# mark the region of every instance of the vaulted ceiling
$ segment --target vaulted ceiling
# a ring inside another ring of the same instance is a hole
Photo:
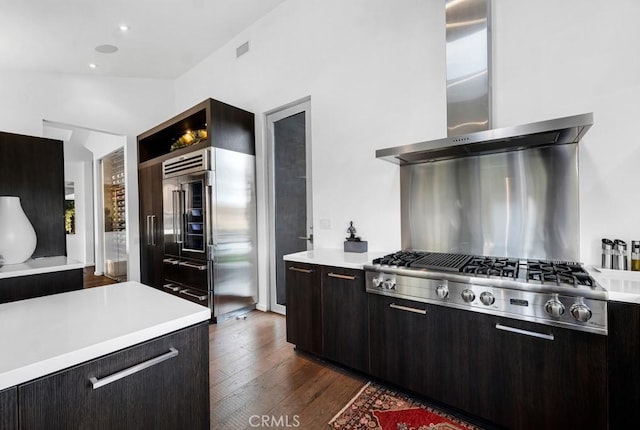
[[[0,0],[0,70],[49,72],[56,73],[89,74],[101,76],[174,79],[201,61],[210,54],[227,43],[236,35],[279,5],[285,0]],[[116,52],[108,53],[98,51],[111,51],[116,48]],[[128,26],[125,31],[120,26]]]

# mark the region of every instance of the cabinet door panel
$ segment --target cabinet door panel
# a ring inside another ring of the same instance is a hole
[[[428,365],[429,347],[428,337],[429,333],[427,305],[410,301],[371,294],[368,297],[370,321],[370,370],[372,375],[421,394],[426,391],[425,377],[425,370]]]
[[[157,288],[161,287],[163,282],[163,266],[162,261],[164,253],[163,240],[162,177],[162,164],[158,163],[139,169],[139,188],[141,255],[141,282]]]
[[[167,429],[184,428],[205,429],[209,427],[208,356],[208,333],[207,324],[200,324],[69,369],[19,386],[19,421],[22,429],[58,428],[129,429]],[[102,379],[165,354],[173,347],[178,351],[178,355],[95,389],[90,381],[91,377]]]
[[[321,303],[321,293],[319,269],[316,265],[288,262],[286,266],[286,287],[287,325],[287,341],[296,345],[299,349],[316,354],[322,354],[322,326]]]
[[[323,332],[323,348],[324,356],[339,363],[361,371],[368,371],[368,348],[369,344],[368,327],[368,304],[365,288],[363,271],[331,267],[322,267],[322,310]]]
[[[486,317],[494,320],[490,328],[493,332],[486,336],[492,346],[488,348],[485,363],[490,363],[486,368],[491,375],[486,381],[487,391],[493,395],[491,399],[486,398],[480,406],[489,419],[509,428],[529,429],[552,428],[606,428],[607,413],[606,370],[606,337],[582,332],[498,317]],[[512,328],[546,336],[542,338],[504,330]]]
[[[640,305],[611,301],[608,305],[609,334],[608,339],[609,385],[610,429],[624,429],[631,423],[640,423]]]
[[[0,430],[13,430],[18,428],[17,423],[17,387],[13,387],[0,391]]]

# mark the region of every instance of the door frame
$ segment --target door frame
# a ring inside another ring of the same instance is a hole
[[[264,113],[266,144],[268,186],[267,199],[269,226],[269,262],[268,273],[269,279],[268,286],[269,296],[268,309],[279,314],[286,315],[286,307],[277,303],[276,299],[275,240],[275,184],[274,175],[275,171],[274,146],[274,130],[273,123],[298,113],[305,112],[306,180],[307,220],[307,237],[313,233],[312,189],[311,124],[311,97],[308,96]],[[313,243],[307,240],[307,250],[313,249]]]

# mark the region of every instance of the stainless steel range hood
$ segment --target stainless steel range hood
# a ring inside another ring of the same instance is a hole
[[[557,145],[577,143],[593,124],[593,113],[577,115],[504,128],[488,130],[412,144],[376,150],[376,157],[387,160],[400,165],[414,164],[470,156],[504,152]]]

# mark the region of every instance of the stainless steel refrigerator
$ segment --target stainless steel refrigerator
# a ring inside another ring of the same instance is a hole
[[[257,301],[257,258],[256,239],[257,235],[255,185],[255,157],[249,154],[212,147],[163,161],[164,279],[164,288],[176,295],[209,307],[214,322],[223,320],[254,308]]]

